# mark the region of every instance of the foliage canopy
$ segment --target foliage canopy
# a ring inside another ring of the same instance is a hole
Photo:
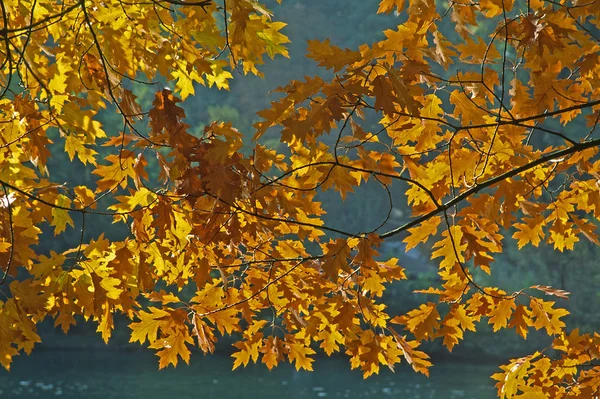
[[[287,56],[284,27],[265,6],[253,0],[187,1],[8,0],[0,2],[0,209],[0,362],[7,370],[19,351],[30,353],[38,342],[37,325],[49,317],[66,333],[79,317],[96,321],[103,340],[110,340],[115,312],[130,318],[131,342],[147,343],[158,353],[160,368],[190,360],[192,346],[211,354],[220,335],[235,335],[234,367],[260,361],[270,369],[284,360],[311,371],[315,351],[347,353],[352,368],[361,368],[365,377],[405,360],[417,372],[428,374],[429,356],[419,348],[424,341],[439,339],[450,350],[483,322],[495,330],[512,329],[525,339],[531,328],[553,335],[552,351],[538,352],[510,362],[495,377],[500,398],[590,398],[600,390],[600,336],[567,329],[562,319],[567,313],[551,297],[567,297],[566,291],[538,285],[511,292],[480,284],[476,276],[492,272],[507,240],[516,240],[519,248],[547,241],[558,251],[572,250],[580,238],[599,244],[595,228],[600,215],[600,139],[595,129],[600,118],[600,1],[483,0],[479,2],[382,0],[378,13],[398,13],[398,25],[385,30],[381,40],[352,49],[338,48],[329,40],[309,42],[307,56],[328,71],[328,75],[304,77],[276,90],[271,107],[260,112],[251,151],[244,147],[243,135],[228,122],[215,121],[198,134],[192,133],[182,103],[208,88],[228,89],[234,74],[259,74],[266,57]],[[381,259],[378,249],[384,241],[401,236],[408,250],[422,245],[439,265],[440,284],[423,291],[437,298],[403,314],[391,314],[381,299],[390,283],[407,279],[398,259]],[[316,197],[321,191],[336,191],[343,200],[366,182],[380,186],[389,199],[389,215],[372,232],[347,231],[324,224],[325,210]],[[53,181],[52,162],[63,151],[74,169],[86,166],[94,176],[85,183]],[[130,234],[121,241],[100,235],[84,241],[90,218],[102,216],[127,226]],[[37,248],[46,234],[63,235],[69,225],[81,231],[81,238],[65,251],[44,253]],[[405,202],[392,193],[391,186],[402,188],[411,214],[405,224],[394,226],[390,214]],[[259,139],[276,131],[286,151],[267,148]],[[101,118],[116,112],[123,122],[120,130],[101,123]]]

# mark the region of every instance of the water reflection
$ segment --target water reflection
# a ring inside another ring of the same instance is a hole
[[[246,369],[231,371],[232,360],[226,356],[204,357],[198,354],[192,357],[192,363],[189,367],[184,364],[177,368],[157,371],[157,361],[150,352],[126,352],[93,351],[89,352],[35,352],[32,356],[15,359],[12,372],[0,372],[0,397],[10,399],[39,398],[84,399],[139,398],[147,399],[228,398],[294,399],[317,398],[383,398],[387,397],[417,399],[484,399],[496,397],[493,382],[489,377],[495,370],[494,366],[455,364],[437,364],[432,370],[432,376],[428,379],[414,373],[408,368],[398,368],[395,374],[383,369],[380,375],[364,380],[360,373],[350,371],[348,362],[341,358],[317,360],[314,373],[296,371],[289,365],[277,368],[270,372],[260,365],[250,366]]]

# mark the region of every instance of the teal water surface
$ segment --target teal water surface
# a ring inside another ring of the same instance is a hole
[[[23,356],[14,359],[12,371],[0,371],[0,398],[5,399],[43,398],[86,399],[138,398],[142,399],[233,398],[289,399],[312,398],[396,398],[419,399],[482,399],[495,398],[494,381],[488,377],[498,369],[494,366],[447,363],[436,364],[431,370],[430,378],[418,375],[405,365],[393,373],[386,369],[377,376],[364,380],[359,372],[350,371],[348,362],[343,358],[317,358],[314,372],[298,372],[289,365],[277,368],[270,372],[260,365],[251,365],[244,369],[231,371],[232,359],[226,356],[211,356],[193,355],[191,364],[158,371],[156,358],[149,352],[73,351],[66,352],[49,351],[45,352],[35,352],[29,357]]]

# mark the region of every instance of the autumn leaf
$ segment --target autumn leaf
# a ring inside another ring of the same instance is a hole
[[[569,314],[567,310],[559,308],[554,309],[555,302],[548,301],[544,301],[540,299],[532,298],[530,302],[531,318],[533,321],[533,326],[538,330],[543,328],[550,334],[555,334],[560,332],[565,327],[565,323],[559,319]]]
[[[437,248],[432,252],[431,259],[441,258],[440,267],[445,269],[449,269],[455,266],[459,262],[464,262],[464,257],[462,253],[466,249],[467,245],[466,243],[462,243],[463,232],[458,228],[454,228],[450,230],[446,230],[442,232],[443,239],[435,243],[434,248]]]
[[[160,133],[165,129],[168,131],[172,131],[177,128],[181,119],[186,115],[183,109],[177,105],[181,100],[175,97],[169,89],[155,92],[155,98],[153,102],[154,107],[149,113],[152,128],[155,133]]]
[[[532,322],[530,317],[530,313],[526,306],[522,305],[518,305],[513,313],[512,317],[508,325],[509,329],[514,327],[518,335],[525,339],[527,338],[528,331],[528,327],[532,325]]]
[[[261,333],[251,335],[249,339],[236,342],[234,346],[240,350],[231,355],[234,357],[233,370],[237,368],[242,365],[246,366],[251,359],[254,363],[258,360],[259,354],[259,350],[264,346],[263,342],[262,333]]]
[[[391,12],[395,7],[397,13],[401,13],[404,8],[405,4],[405,0],[384,0],[380,2],[379,7],[377,13],[387,13]]]
[[[488,322],[493,333],[508,327],[527,340],[530,326],[554,339],[547,349],[510,361],[495,376],[500,398],[593,398],[600,383],[598,332],[581,333],[576,326],[594,307],[594,258],[600,214],[599,105],[599,45],[592,26],[600,11],[596,1],[562,7],[535,0],[520,5],[511,0],[451,3],[449,10],[432,1],[381,0],[370,12],[389,15],[369,15],[364,5],[312,4],[309,10],[269,9],[259,1],[193,2],[168,1],[168,8],[106,0],[100,3],[41,0],[6,4],[4,61],[0,74],[0,287],[0,364],[8,370],[15,355],[31,353],[41,340],[37,327],[45,320],[67,333],[73,325],[90,320],[103,341],[120,332],[119,318],[130,319],[129,341],[145,344],[157,354],[159,369],[189,362],[193,353],[214,354],[224,341],[234,343],[233,369],[261,361],[269,370],[288,360],[297,369],[312,370],[320,354],[344,353],[365,378],[406,360],[416,372],[427,374],[432,363],[422,341],[438,340],[449,351],[468,340],[478,346],[478,322]],[[368,25],[378,29],[347,40],[306,19],[306,38],[285,35],[297,18],[337,15],[348,33]],[[306,53],[282,66],[276,60],[293,55],[286,44],[308,40]],[[291,79],[267,94],[266,87],[278,76]],[[569,321],[563,299],[582,316]],[[264,77],[264,85],[244,80],[246,73]],[[548,269],[560,264],[560,282]],[[409,296],[413,309],[399,313]],[[320,71],[304,71],[308,59]],[[400,323],[409,339],[392,329]],[[270,104],[256,113],[254,105]]]
[[[286,350],[282,341],[277,337],[273,337],[271,336],[265,339],[265,344],[260,350],[261,353],[263,353],[262,358],[262,362],[266,365],[269,370],[271,370],[281,362],[284,358],[284,354]]]
[[[109,165],[100,165],[92,172],[100,177],[97,183],[97,191],[103,191],[113,189],[118,186],[122,187],[122,188],[126,186],[129,178],[134,179],[137,175],[135,169],[136,158],[133,152],[125,151],[119,155],[109,155],[105,158]]]
[[[319,62],[319,66],[322,66],[328,69],[333,69],[334,72],[337,72],[345,67],[354,63],[360,60],[360,55],[356,52],[349,49],[340,49],[339,47],[332,45],[329,39],[323,41],[313,40],[308,40],[308,52],[307,57],[311,58]]]
[[[373,89],[373,94],[375,98],[375,108],[382,111],[388,115],[394,115],[396,111],[395,106],[395,96],[393,91],[393,87],[389,80],[383,75],[379,75],[374,79],[372,83]]]
[[[406,250],[407,252],[416,247],[420,243],[426,242],[429,237],[437,233],[438,227],[441,222],[441,218],[437,217],[432,217],[424,222],[421,226],[413,228],[409,228],[408,231],[411,234],[403,240],[406,244]]]
[[[340,350],[340,344],[343,344],[344,340],[342,334],[335,328],[333,327],[328,330],[322,330],[318,336],[318,339],[322,340],[320,346],[325,352],[329,357],[331,354]]]
[[[565,299],[568,299],[571,293],[567,291],[551,287],[549,286],[535,285],[530,287],[541,291],[548,295],[554,296]]]
[[[509,318],[510,318],[515,308],[514,300],[510,299],[500,299],[492,309],[490,316],[489,323],[493,325],[493,330],[496,331],[507,326]]]
[[[70,160],[73,160],[76,155],[85,166],[88,163],[95,165],[97,164],[95,156],[97,152],[89,148],[84,146],[84,140],[82,137],[78,137],[72,134],[68,134],[65,139],[65,150],[69,156]]]
[[[297,371],[303,369],[309,371],[313,370],[312,364],[315,360],[308,356],[315,354],[315,351],[310,348],[305,346],[300,343],[288,342],[287,345],[289,349],[288,357],[290,362],[294,362],[295,367]]]
[[[529,243],[537,247],[540,243],[541,239],[545,237],[545,233],[543,232],[542,228],[544,224],[543,219],[538,217],[539,218],[526,218],[527,223],[518,223],[513,226],[520,231],[518,231],[513,234],[513,238],[518,239],[518,245],[519,249],[525,245]]]
[[[346,198],[347,194],[354,191],[354,187],[359,186],[359,173],[346,170],[342,167],[333,164],[325,173],[326,178],[321,185],[324,189],[334,187],[340,194],[343,201]]]
[[[335,241],[331,241],[327,244],[323,245],[324,250],[326,254],[325,261],[322,266],[325,273],[329,278],[337,278],[339,271],[349,271],[348,259],[351,249],[346,241],[347,240],[339,239]]]
[[[71,203],[70,199],[62,195],[57,196],[56,205],[59,207],[53,207],[51,211],[52,216],[52,220],[50,224],[55,227],[54,232],[54,237],[65,231],[67,224],[74,228],[74,223],[69,213],[68,208],[70,207]]]
[[[131,323],[129,327],[133,330],[132,331],[130,342],[137,342],[144,343],[146,340],[152,343],[156,342],[158,335],[159,328],[164,324],[164,320],[169,317],[170,313],[161,309],[153,307],[149,307],[150,312],[139,311],[140,322]]]
[[[352,328],[358,323],[358,319],[356,317],[356,310],[349,302],[344,302],[338,310],[338,315],[332,320],[343,330],[347,330]]]
[[[428,304],[423,304],[417,309],[412,310],[405,315],[399,318],[394,318],[391,322],[398,322],[404,324],[409,331],[413,333],[418,340],[429,339],[433,339],[435,330],[439,328],[439,324],[440,316],[434,303],[426,303]]]
[[[149,348],[158,349],[157,355],[159,358],[159,370],[170,365],[177,366],[179,357],[181,357],[187,365],[189,362],[191,353],[186,344],[193,344],[193,340],[187,332],[181,332],[173,333],[151,344]]]
[[[0,317],[0,352],[2,355],[0,358],[0,364],[9,371],[12,360],[12,357],[18,355],[19,352],[15,346],[13,346],[13,341],[15,338],[16,333],[12,327],[11,329],[11,319],[8,313],[9,311],[6,307],[4,302],[0,302],[0,308],[3,317]]]

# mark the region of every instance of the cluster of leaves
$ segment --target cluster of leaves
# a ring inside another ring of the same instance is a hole
[[[599,335],[568,333],[561,318],[569,312],[535,294],[565,297],[568,293],[545,286],[526,287],[513,293],[477,284],[474,269],[492,273],[494,255],[502,252],[504,239],[516,239],[519,247],[547,241],[558,251],[571,250],[582,236],[597,244],[596,221],[600,216],[598,139],[594,133],[600,117],[600,6],[598,2],[483,0],[478,3],[382,0],[379,13],[398,12],[400,24],[384,31],[385,39],[352,50],[337,47],[328,40],[309,42],[307,56],[332,72],[331,78],[305,77],[278,89],[279,98],[259,114],[254,140],[275,128],[288,151],[279,153],[256,142],[251,152],[245,149],[242,134],[226,122],[213,122],[199,135],[190,134],[181,101],[194,94],[198,84],[227,90],[233,72],[258,74],[265,56],[287,55],[281,21],[276,23],[268,9],[254,0],[184,1],[9,0],[1,2],[0,183],[0,282],[4,298],[0,300],[0,362],[6,369],[19,351],[30,352],[39,340],[36,325],[50,316],[66,333],[79,316],[96,321],[104,341],[111,339],[115,311],[131,318],[131,342],[147,343],[158,352],[161,367],[190,360],[192,346],[211,354],[219,336],[237,334],[234,367],[260,361],[270,368],[285,360],[310,371],[317,347],[329,355],[343,350],[366,377],[403,360],[426,375],[431,364],[419,345],[437,338],[450,350],[482,321],[497,329],[512,328],[525,339],[531,327],[554,336],[555,357],[540,352],[514,361],[495,376],[502,398],[592,397],[600,387]],[[423,291],[439,298],[402,315],[389,314],[381,298],[388,284],[407,278],[396,259],[379,260],[380,243],[402,233],[408,250],[426,243],[439,263],[440,286]],[[351,232],[325,225],[321,217],[326,212],[314,198],[320,190],[335,190],[343,199],[371,179],[389,194],[389,215],[373,232]],[[53,182],[49,148],[64,150],[72,162],[92,165],[96,183],[92,187]],[[100,236],[85,242],[86,217],[105,216],[129,226],[130,236],[120,242]],[[41,254],[36,250],[47,224],[59,236],[69,225],[82,230],[81,240],[62,253]],[[404,185],[411,218],[404,226],[393,226],[389,216],[403,201],[391,195],[391,185]],[[109,131],[97,119],[106,110],[122,115],[123,127]],[[150,109],[143,110],[134,93],[140,85],[155,88]],[[440,29],[450,21],[457,35],[445,38]],[[162,78],[174,83],[174,91],[160,86]]]

